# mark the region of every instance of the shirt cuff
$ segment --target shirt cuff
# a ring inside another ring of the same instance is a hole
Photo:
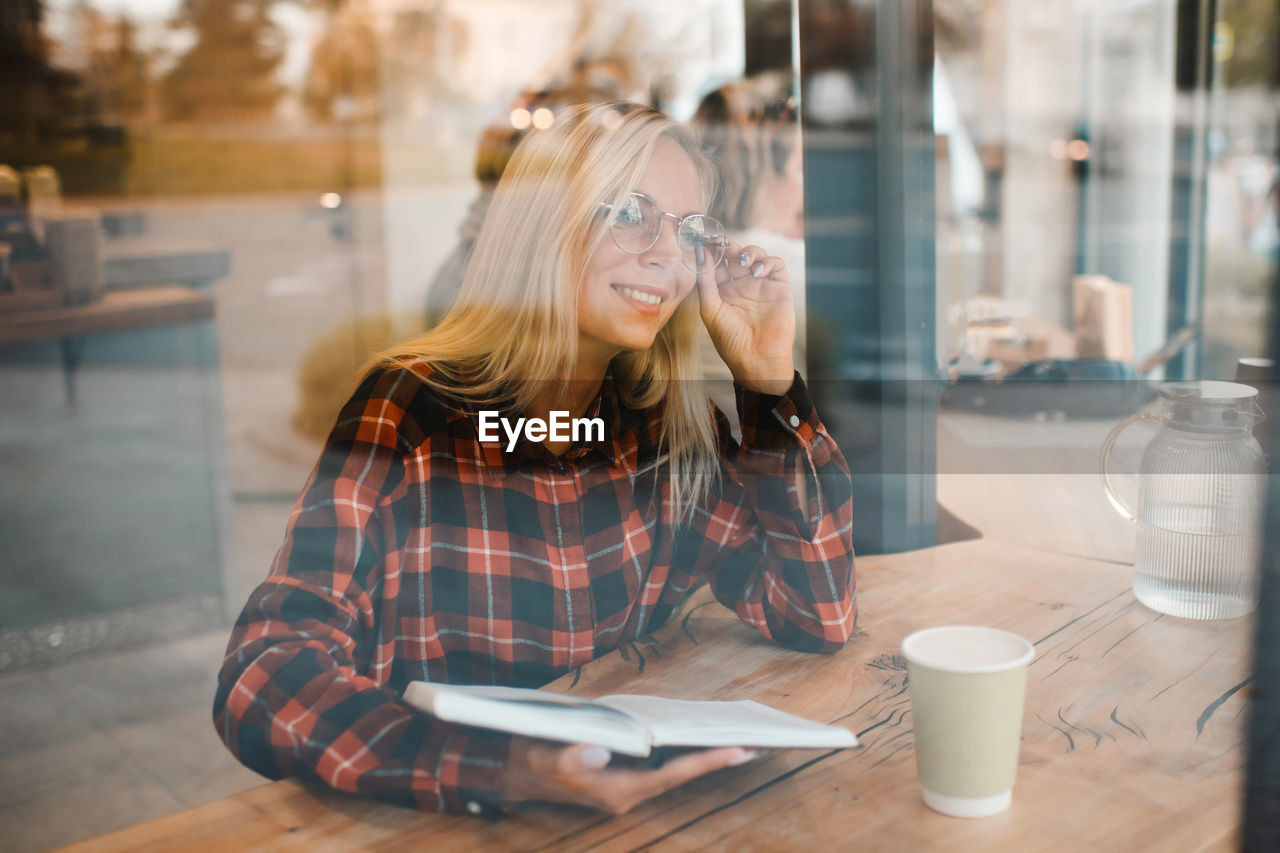
[[[510,734],[468,728],[457,733],[444,746],[438,778],[445,811],[495,819],[505,814],[502,801],[503,772],[507,762],[511,740]]]
[[[796,448],[797,444],[807,450],[820,440],[823,429],[802,378],[797,370],[792,384],[785,394],[778,396],[757,392],[735,383],[735,390],[744,446],[762,449],[786,450]]]

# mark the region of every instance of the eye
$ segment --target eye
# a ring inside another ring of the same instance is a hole
[[[687,248],[695,248],[708,242],[704,223],[699,219],[691,219],[681,227],[678,234],[681,244]]]
[[[638,199],[634,195],[630,197],[620,206],[616,220],[617,224],[628,227],[633,227],[641,225],[644,220],[644,212]]]

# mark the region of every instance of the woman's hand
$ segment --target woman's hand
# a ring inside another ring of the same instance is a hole
[[[579,745],[566,747],[517,736],[513,738],[505,772],[503,796],[508,803],[533,800],[583,805],[618,815],[624,814],[643,802],[704,774],[751,761],[755,756],[754,752],[736,747],[709,749],[675,758],[656,769],[605,769],[612,755],[604,747]]]
[[[792,353],[796,325],[790,281],[782,259],[767,255],[762,248],[752,245],[743,247],[731,244],[721,265],[714,270],[714,275],[698,275],[698,285],[701,315],[717,350],[739,384],[764,393],[780,395],[786,392],[793,380],[794,364]]]

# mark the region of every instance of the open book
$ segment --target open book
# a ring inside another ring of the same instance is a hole
[[[417,681],[410,683],[403,694],[403,701],[442,720],[555,741],[596,744],[625,755],[644,757],[655,747],[683,747],[840,748],[857,746],[857,739],[848,729],[810,721],[752,701],[688,701],[640,695],[615,695],[589,700],[533,689],[481,686],[456,686]]]

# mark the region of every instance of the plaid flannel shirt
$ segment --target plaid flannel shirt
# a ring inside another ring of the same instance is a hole
[[[558,458],[542,444],[524,441],[512,451],[479,440],[476,413],[436,393],[404,368],[388,368],[370,375],[344,407],[290,519],[286,537],[266,580],[252,593],[233,629],[214,704],[214,721],[220,737],[244,764],[272,779],[301,774],[340,789],[419,809],[490,813],[500,808],[501,776],[510,736],[431,719],[398,701],[408,681],[539,686],[661,625],[698,575],[707,575],[717,598],[767,638],[799,651],[833,651],[847,642],[855,615],[850,480],[845,460],[819,420],[798,374],[786,396],[768,396],[737,388],[744,443],[736,445],[719,411],[723,485],[699,506],[691,523],[673,525],[667,485],[646,463],[654,457],[659,413],[624,406],[609,378],[587,414],[604,418],[605,439],[580,443]],[[807,506],[801,508],[796,482],[806,477]]]

